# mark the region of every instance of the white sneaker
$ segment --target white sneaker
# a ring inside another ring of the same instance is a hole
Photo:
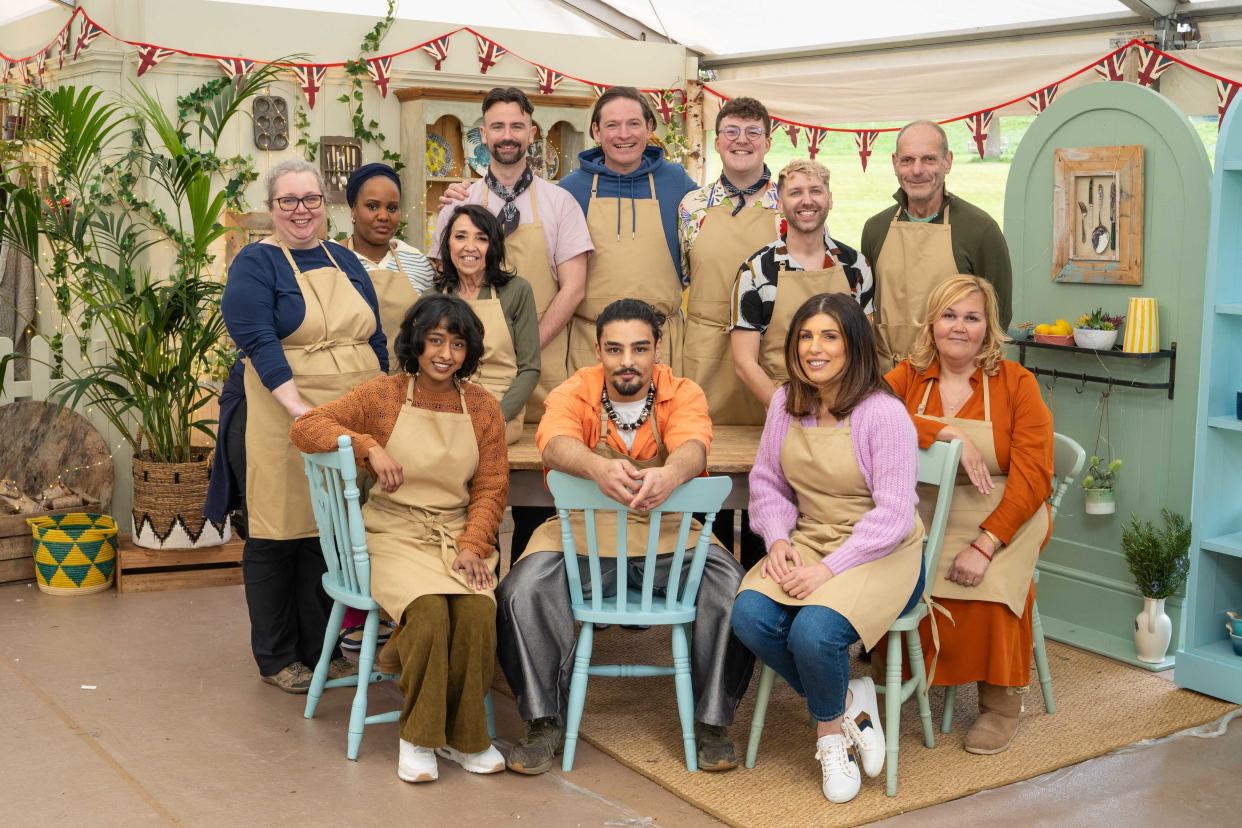
[[[844,714],[843,729],[848,741],[858,749],[863,771],[870,777],[875,777],[882,771],[886,752],[885,739],[879,713],[877,695],[872,677],[849,680],[849,689],[852,693],[852,701]]]
[[[427,782],[436,780],[438,776],[438,768],[435,752],[431,748],[419,746],[405,740],[401,739],[399,743],[398,777],[407,782]]]
[[[850,749],[845,736],[833,734],[820,737],[817,741],[816,758],[820,761],[822,772],[822,789],[826,798],[832,803],[845,803],[851,801],[861,788],[861,777],[854,751]]]
[[[484,751],[470,754],[462,753],[448,746],[435,749],[435,754],[458,764],[464,769],[471,773],[486,774],[498,773],[505,769],[505,760],[501,753],[493,746],[489,745]]]

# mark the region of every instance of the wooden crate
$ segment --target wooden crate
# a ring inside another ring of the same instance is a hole
[[[0,516],[0,583],[35,579],[35,570],[33,560],[34,547],[31,529],[25,520],[34,517],[63,514],[74,511],[83,511],[83,508],[76,508],[30,514]]]
[[[202,549],[156,550],[135,546],[127,533],[120,537],[117,556],[116,583],[119,592],[155,591],[237,585],[242,583],[241,561],[244,541],[236,537],[222,545]]]

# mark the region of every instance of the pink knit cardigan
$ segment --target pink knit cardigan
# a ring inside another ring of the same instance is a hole
[[[877,392],[864,399],[849,416],[854,453],[876,505],[859,520],[849,538],[822,561],[835,575],[893,552],[912,529],[917,501],[917,433],[904,404],[893,395]],[[793,418],[785,410],[785,387],[780,388],[771,399],[755,462],[749,475],[751,528],[762,537],[768,550],[778,540],[788,540],[799,516],[796,496],[781,468],[781,448]],[[808,416],[800,420],[802,427],[814,427],[817,419]]]

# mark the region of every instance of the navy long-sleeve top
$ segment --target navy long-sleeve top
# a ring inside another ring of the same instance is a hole
[[[293,333],[303,322],[307,306],[292,270],[279,245],[253,243],[244,247],[231,264],[221,306],[225,323],[232,339],[249,359],[265,387],[271,391],[294,377],[280,342]],[[357,257],[349,250],[332,242],[326,242],[331,258],[325,253],[323,245],[308,249],[290,249],[291,254],[299,269],[305,271],[333,265],[333,258],[376,314],[376,330],[369,340],[383,371],[388,369],[387,341],[379,319],[377,297],[371,280]]]

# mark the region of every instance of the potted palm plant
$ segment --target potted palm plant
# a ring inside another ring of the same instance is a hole
[[[1081,483],[1085,493],[1085,510],[1087,514],[1103,515],[1115,513],[1116,508],[1114,487],[1122,464],[1121,458],[1105,462],[1101,457],[1093,455],[1090,459],[1088,470]]]
[[[1163,527],[1157,530],[1150,521],[1140,521],[1134,514],[1123,529],[1122,546],[1128,567],[1144,599],[1144,609],[1135,620],[1135,643],[1138,660],[1157,664],[1164,660],[1172,636],[1172,623],[1165,611],[1165,600],[1179,591],[1188,576],[1191,524],[1181,515],[1162,508]]]
[[[23,93],[32,119],[23,143],[51,172],[43,185],[30,174],[5,183],[0,226],[4,239],[40,263],[40,246],[52,252],[40,269],[69,328],[78,335],[53,337],[54,349],[86,346],[89,337],[102,338],[106,347],[89,349],[84,370],[61,378],[50,397],[66,406],[89,405],[104,415],[126,439],[134,455],[134,541],[154,549],[209,545],[227,540],[230,526],[207,523],[203,516],[210,450],[191,444],[195,430],[214,437],[213,422],[203,411],[212,394],[209,363],[227,336],[218,304],[223,285],[211,274],[212,246],[225,232],[221,219],[230,199],[243,185],[214,152],[223,132],[244,101],[270,83],[276,67],[268,65],[238,82],[211,82],[180,103],[180,115],[171,118],[156,99],[136,85],[133,98],[110,103],[94,88],[27,89]],[[174,251],[168,271],[152,272],[149,255],[157,246]]]

